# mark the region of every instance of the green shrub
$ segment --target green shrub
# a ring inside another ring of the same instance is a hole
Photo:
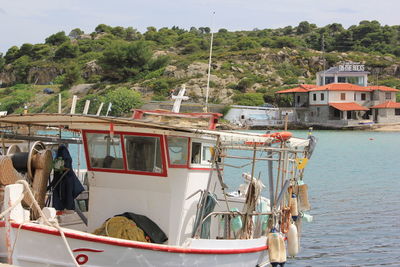
[[[232,99],[234,103],[235,104],[239,105],[252,106],[259,106],[263,104],[264,103],[263,94],[259,93],[241,93],[234,95]]]
[[[132,109],[137,108],[143,105],[143,102],[140,93],[126,87],[119,87],[115,89],[110,89],[104,96],[105,105],[107,108],[109,103],[112,103],[112,107],[109,115],[114,116],[120,116],[129,115],[132,113]]]

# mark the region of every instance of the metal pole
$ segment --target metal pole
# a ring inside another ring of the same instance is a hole
[[[213,20],[215,13],[214,11],[213,13],[211,25],[211,34],[210,49],[209,56],[208,73],[207,82],[206,93],[205,108],[205,112],[208,112],[208,108],[209,90],[210,79],[211,65],[212,54],[213,40],[213,31],[212,33]]]

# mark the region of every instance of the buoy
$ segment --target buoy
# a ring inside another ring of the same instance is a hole
[[[298,240],[298,233],[296,225],[292,223],[289,227],[289,230],[287,234],[288,256],[293,257],[297,255],[299,251]]]
[[[269,234],[268,233],[268,238],[267,242],[268,246],[269,260],[272,266],[279,264],[281,265],[286,262],[286,249],[284,239],[281,233],[278,232],[274,229],[273,228]]]
[[[297,195],[294,193],[293,192],[290,200],[290,212],[292,216],[293,220],[296,220],[298,215],[297,198]]]

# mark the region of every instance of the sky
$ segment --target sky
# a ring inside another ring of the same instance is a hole
[[[0,52],[5,53],[12,45],[20,46],[24,43],[43,43],[46,37],[63,30],[67,35],[73,28],[80,28],[86,33],[92,33],[98,24],[114,26],[133,27],[144,33],[149,25],[157,28],[177,26],[188,29],[192,26],[197,27],[210,27],[214,32],[223,27],[229,30],[246,30],[284,27],[289,25],[296,26],[302,21],[307,21],[322,26],[335,22],[340,23],[347,28],[352,25],[356,25],[363,20],[377,20],[384,25],[399,25],[398,14],[400,7],[400,0],[332,0],[328,1],[318,0],[140,0],[9,0],[0,0]]]

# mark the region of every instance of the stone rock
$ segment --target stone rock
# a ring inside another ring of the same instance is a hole
[[[1,72],[0,73],[0,86],[7,86],[15,83],[16,82],[16,78],[15,71],[11,69],[9,65]]]
[[[62,74],[61,70],[55,67],[33,67],[29,69],[27,77],[27,82],[33,84],[42,84],[40,85],[48,84],[54,80],[57,76]]]
[[[73,95],[86,95],[90,89],[95,85],[93,84],[79,84],[70,88],[69,92]]]
[[[392,57],[388,56],[384,56],[383,59],[390,62],[393,62],[394,60]]]
[[[92,61],[86,63],[82,70],[82,77],[86,79],[94,75],[100,75],[102,74],[102,70],[101,66],[98,65],[96,60],[92,60]]]
[[[234,66],[231,66],[231,70],[235,71],[236,72],[244,73],[244,70],[242,68]]]
[[[173,65],[170,65],[166,66],[163,74],[164,76],[173,77],[174,77],[174,74],[177,69],[177,67]]]
[[[200,74],[202,75],[207,74],[208,70],[208,64],[200,62],[194,62],[187,67],[187,71],[186,72],[188,77],[191,77],[196,76]]]

